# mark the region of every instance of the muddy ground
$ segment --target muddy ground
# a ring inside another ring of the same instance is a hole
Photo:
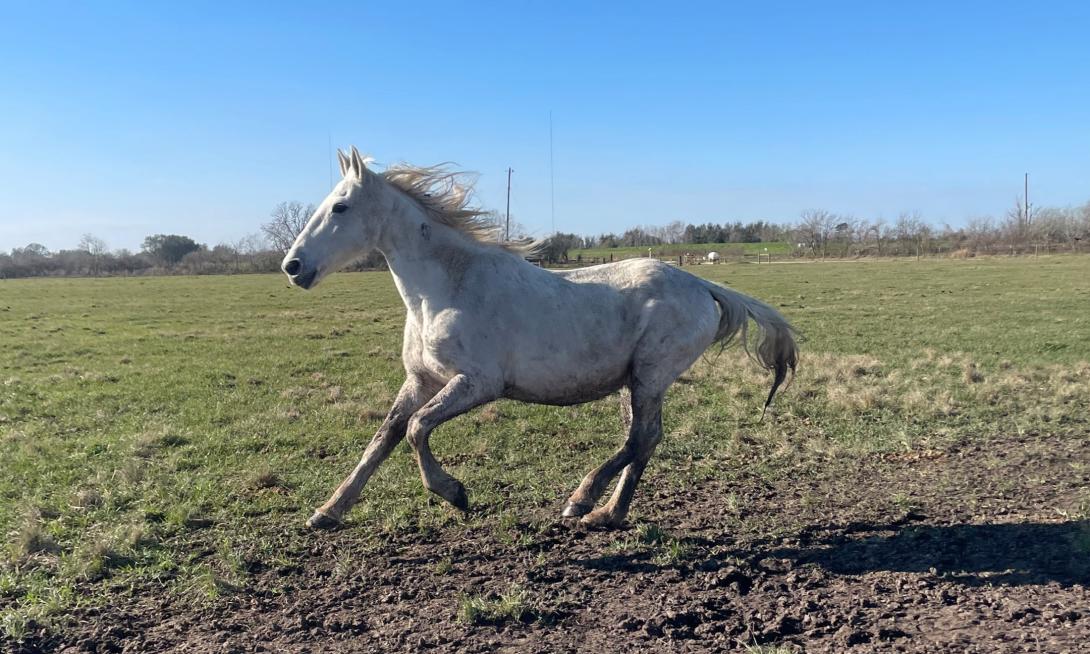
[[[622,533],[589,532],[558,521],[512,525],[513,539],[499,539],[494,528],[458,533],[457,541],[439,531],[407,535],[377,547],[360,545],[359,526],[316,537],[295,567],[253,570],[253,584],[206,603],[152,586],[120,592],[112,607],[79,609],[59,633],[42,632],[8,648],[16,651],[121,652],[152,651],[431,652],[721,651],[1090,652],[1090,522],[1070,508],[1086,501],[1090,478],[1090,441],[1082,434],[1043,437],[1027,436],[955,449],[872,456],[786,475],[774,481],[753,474],[677,487],[660,474],[647,478],[639,496],[639,521],[656,524],[671,538],[624,547],[617,542],[648,535],[634,527]],[[459,597],[492,597],[511,592],[513,584],[524,590],[525,610],[518,616],[468,623],[459,616]]]

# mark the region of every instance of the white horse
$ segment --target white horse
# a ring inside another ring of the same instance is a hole
[[[655,260],[637,259],[563,272],[551,272],[528,263],[520,252],[497,241],[493,229],[469,203],[469,188],[443,167],[423,168],[396,165],[379,174],[367,168],[368,161],[353,147],[348,155],[337,151],[343,178],[318,207],[284,259],[282,267],[292,284],[308,290],[333,271],[374,249],[384,254],[406,308],[402,358],[407,377],[394,403],[354,470],[306,523],[315,528],[338,526],[377,467],[407,434],[425,487],[461,510],[469,508],[464,486],[441,467],[430,451],[429,436],[438,425],[499,397],[558,406],[589,402],[620,390],[627,436],[620,450],[586,476],[568,499],[562,516],[579,517],[590,526],[614,527],[624,522],[639,478],[662,435],[661,410],[666,389],[714,342],[726,343],[754,320],[762,333],[755,357],[775,375],[765,408],[788,373],[796,368],[797,352],[791,325],[768,305]],[[596,510],[597,501],[616,474],[622,473],[610,500]]]

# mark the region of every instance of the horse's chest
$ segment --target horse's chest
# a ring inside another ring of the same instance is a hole
[[[414,331],[415,341],[409,348],[424,367],[442,377],[449,376],[463,372],[469,364],[480,358],[481,352],[471,356],[469,334],[464,327],[464,320],[452,312],[443,312],[427,320],[422,320]]]

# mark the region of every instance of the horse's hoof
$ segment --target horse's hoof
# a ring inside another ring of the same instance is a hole
[[[565,518],[577,518],[585,515],[589,513],[593,510],[593,505],[578,503],[568,501],[563,509],[561,516]]]
[[[449,500],[452,505],[463,513],[469,512],[469,500],[465,488],[459,483],[453,495]]]
[[[319,511],[316,511],[306,522],[307,528],[322,530],[330,530],[335,529],[341,526],[341,521]]]
[[[579,522],[584,526],[593,529],[609,530],[618,528],[623,525],[624,519],[615,517],[608,512],[599,509],[591,512],[583,516]]]

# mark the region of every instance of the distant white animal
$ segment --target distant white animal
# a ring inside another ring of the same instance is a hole
[[[554,405],[583,404],[622,389],[622,413],[628,436],[619,450],[586,476],[569,498],[562,514],[595,526],[614,527],[624,521],[640,477],[662,435],[661,411],[666,390],[712,343],[728,341],[754,320],[762,333],[755,358],[775,375],[765,408],[798,360],[792,326],[770,306],[655,260],[638,259],[555,273],[529,264],[519,251],[497,241],[491,225],[468,203],[469,193],[446,168],[391,167],[381,174],[368,170],[367,161],[354,147],[349,154],[337,153],[343,178],[317,208],[281,264],[293,285],[310,290],[330,273],[370,250],[384,254],[406,308],[402,358],[407,377],[394,403],[355,469],[306,523],[315,528],[338,526],[377,467],[407,434],[425,486],[462,511],[468,508],[466,490],[433,458],[428,437],[438,425],[498,397]],[[622,475],[609,502],[594,508],[608,484],[618,473]]]
[[[713,263],[717,263],[720,259],[720,255],[716,252],[712,251],[714,252],[709,252],[706,256],[706,260]]]

